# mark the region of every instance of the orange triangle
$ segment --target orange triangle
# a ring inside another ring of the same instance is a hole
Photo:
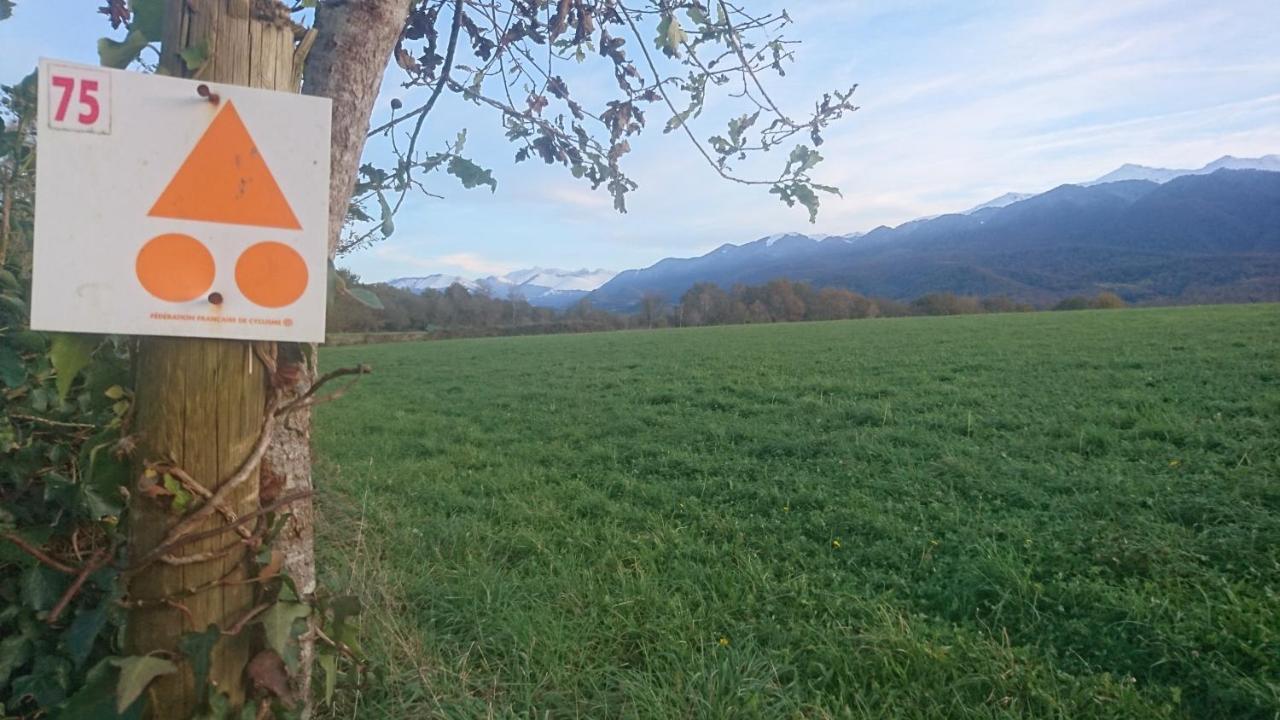
[[[232,103],[228,101],[217,115],[149,212],[149,216],[232,224],[294,229],[302,228]]]

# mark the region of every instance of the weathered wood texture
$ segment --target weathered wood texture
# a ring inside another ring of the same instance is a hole
[[[256,440],[262,419],[265,394],[262,367],[253,356],[250,343],[150,338],[142,342],[137,364],[135,429],[141,439],[136,458],[173,460],[201,484],[211,489],[237,469]],[[172,597],[175,605],[146,605],[131,611],[128,623],[128,651],[134,655],[160,650],[175,652],[182,633],[204,630],[210,623],[228,629],[254,605],[254,586],[242,582],[249,574],[249,551],[241,545],[222,557],[189,565],[154,564],[130,581],[129,599],[151,603]],[[131,505],[130,540],[133,557],[140,557],[158,545],[178,519],[150,499],[135,492]],[[242,672],[249,659],[249,633],[222,638],[213,651],[210,680],[238,703],[244,699]],[[197,700],[188,667],[180,675],[161,678],[149,688],[153,717],[188,717]],[[178,557],[217,551],[241,540],[237,533],[228,534],[183,546],[173,553]],[[258,488],[255,476],[233,495],[229,506],[240,515],[258,508]],[[231,583],[182,598],[183,593],[221,578]],[[225,523],[215,515],[198,529],[205,531]]]
[[[137,360],[135,428],[139,436],[138,461],[173,459],[203,486],[213,489],[233,473],[245,459],[262,426],[267,384],[266,372],[248,342],[154,338],[141,340]],[[293,68],[294,34],[288,23],[267,12],[276,3],[245,0],[167,0],[162,66],[169,75],[192,76],[177,54],[187,47],[205,47],[210,58],[195,76],[208,81],[296,91]],[[176,652],[180,635],[215,624],[226,630],[253,608],[256,586],[242,582],[250,571],[251,553],[231,531],[218,537],[180,547],[174,555],[189,556],[234,545],[232,552],[220,558],[186,565],[155,564],[133,578],[129,587],[130,600],[157,601],[224,578],[229,582],[177,600],[180,606],[147,604],[130,612],[127,642],[129,653]],[[237,704],[244,700],[244,669],[250,658],[250,632],[220,638],[212,657],[210,680]],[[147,689],[153,717],[189,717],[198,701],[189,666],[178,674],[161,678]],[[178,519],[136,492],[131,502],[131,553],[138,558],[156,546]],[[258,509],[259,484],[256,474],[235,493],[230,509],[243,515]],[[226,522],[215,514],[200,529],[215,528]],[[213,105],[195,105],[192,112],[215,113]]]

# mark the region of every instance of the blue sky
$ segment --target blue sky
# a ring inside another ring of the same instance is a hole
[[[446,199],[412,197],[401,212],[393,237],[341,261],[369,281],[440,272],[475,276],[532,266],[629,268],[785,231],[841,234],[969,207],[1008,191],[1042,191],[1061,183],[1093,179],[1126,162],[1172,167],[1197,167],[1224,154],[1251,156],[1280,152],[1280,2],[1259,0],[1201,3],[1173,0],[1038,1],[798,0],[787,3],[751,0],[751,7],[787,7],[796,23],[786,34],[805,41],[786,79],[772,83],[778,97],[800,112],[823,90],[858,83],[859,111],[828,134],[816,180],[841,187],[844,198],[826,198],[816,226],[763,191],[722,182],[678,135],[658,132],[666,119],[655,106],[646,132],[626,162],[640,189],[631,195],[628,215],[613,213],[609,196],[575,182],[564,170],[530,162],[514,166],[496,116],[455,101],[441,107],[427,122],[432,138],[451,138],[463,127],[469,128],[468,155],[495,171],[499,191],[464,190],[442,175],[431,186]],[[96,63],[96,38],[115,34],[84,0],[18,0],[14,17],[0,24],[0,82],[12,82],[30,70],[40,55]],[[400,96],[411,108],[418,97],[401,93],[392,76],[383,88],[387,99]],[[592,90],[595,79],[562,70],[572,86]],[[701,122],[693,127],[704,138],[721,130],[718,123]],[[708,115],[730,109],[717,103]],[[384,100],[374,119],[389,111]]]

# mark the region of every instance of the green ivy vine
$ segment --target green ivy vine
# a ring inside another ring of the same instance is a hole
[[[147,687],[154,679],[190,668],[200,699],[197,718],[295,717],[301,705],[290,680],[300,663],[300,635],[314,627],[323,698],[331,698],[341,681],[358,682],[363,663],[353,617],[360,608],[354,598],[323,596],[305,603],[281,568],[283,558],[271,543],[287,517],[285,507],[256,516],[256,606],[232,625],[185,633],[175,648],[146,655],[129,655],[124,637],[129,608],[128,578],[144,560],[130,553],[128,503],[131,494],[143,493],[178,518],[199,510],[204,500],[189,491],[181,470],[158,459],[137,457],[130,430],[133,402],[130,363],[134,342],[126,337],[37,332],[28,328],[35,142],[34,74],[17,85],[0,87],[0,198],[7,201],[3,231],[5,253],[0,254],[0,718],[140,718],[147,712]],[[250,632],[257,652],[246,671],[252,689],[249,701],[238,707],[208,681],[210,654],[223,637]],[[179,605],[188,592],[163,600]]]

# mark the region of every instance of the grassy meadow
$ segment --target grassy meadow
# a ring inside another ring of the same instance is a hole
[[[363,643],[377,670],[357,693],[342,693],[334,717],[741,718],[1280,718],[1280,307],[1269,305],[923,318],[488,339],[333,348],[321,353],[325,369],[367,361],[376,371],[340,401],[320,407],[315,434],[321,502],[321,576],[332,591],[364,597]]]

